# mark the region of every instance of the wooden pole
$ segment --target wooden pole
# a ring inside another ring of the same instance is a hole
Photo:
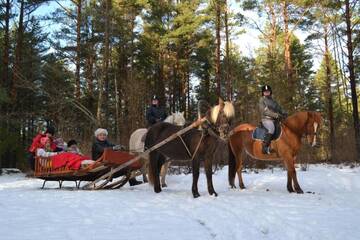
[[[194,122],[190,125],[188,127],[184,128],[177,132],[171,135],[164,140],[156,144],[137,156],[125,163],[115,168],[111,169],[111,171],[103,175],[97,179],[92,182],[89,183],[84,186],[83,189],[90,189],[90,186],[95,186],[96,183],[107,178],[112,176],[119,171],[139,160],[144,156],[151,152],[152,151],[159,148],[164,145],[180,136],[190,130],[201,125],[205,120],[206,122],[206,117],[204,117]]]

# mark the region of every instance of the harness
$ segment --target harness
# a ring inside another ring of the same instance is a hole
[[[194,152],[192,155],[189,149],[186,144],[181,135],[178,136],[180,139],[182,143],[187,151],[188,154],[191,158],[191,162],[194,159],[200,147],[200,145],[202,142],[206,134],[209,134],[217,138],[217,139],[221,139],[220,138],[215,132],[212,128],[213,128],[212,124],[206,118],[206,122],[210,123],[208,124],[206,128],[201,128],[201,136],[199,142],[198,142]]]

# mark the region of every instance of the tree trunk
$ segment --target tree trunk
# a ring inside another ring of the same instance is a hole
[[[331,157],[332,161],[334,161],[335,155],[335,147],[336,149],[335,140],[335,130],[334,125],[333,108],[333,104],[331,88],[331,72],[330,61],[328,45],[328,27],[326,23],[324,26],[324,37],[325,51],[326,83],[326,94],[327,100],[326,98],[327,106],[327,111],[329,123],[330,133],[330,147]]]
[[[230,70],[230,56],[229,41],[229,37],[228,18],[228,10],[227,1],[225,0],[225,7],[226,7],[224,15],[225,30],[226,40],[226,75],[225,75],[227,94],[227,98],[230,102],[232,99],[232,84]]]
[[[104,98],[104,87],[108,87],[107,86],[109,79],[108,69],[109,65],[109,49],[110,43],[109,45],[110,19],[110,14],[111,0],[106,0],[105,3],[105,24],[104,45],[104,51],[103,62],[102,71],[103,77],[100,77],[99,82],[99,91],[98,100],[97,115],[97,119],[98,125],[102,125],[104,124],[103,113],[103,103],[105,99]],[[105,94],[109,94],[106,91]]]
[[[80,65],[81,45],[81,33],[82,15],[81,17],[82,0],[78,0],[77,3],[77,16],[76,29],[77,34],[76,47],[76,57],[75,61],[76,63],[75,82],[75,97],[76,99],[80,99]]]
[[[10,38],[9,28],[10,16],[10,11],[11,9],[10,0],[6,0],[5,7],[5,14],[4,19],[5,23],[4,34],[4,39],[3,52],[4,50],[3,57],[3,65],[4,71],[3,69],[2,83],[0,86],[2,85],[6,90],[9,84],[9,54],[10,44],[9,46]]]
[[[271,27],[271,31],[269,49],[269,57],[270,63],[275,63],[276,61],[276,55],[277,57],[276,51],[277,31],[277,20],[273,3],[269,2],[271,3],[268,3],[269,12],[271,20],[270,27]],[[269,69],[270,73],[270,79],[275,79],[276,71],[276,64],[270,64],[270,66],[268,66],[272,69]]]
[[[216,15],[216,60],[215,71],[215,75],[217,86],[217,94],[220,98],[221,94],[221,78],[220,59],[220,54],[221,40],[220,36],[221,20],[221,5],[220,1],[215,1]]]
[[[289,30],[289,23],[288,6],[288,2],[284,1],[283,9],[284,29],[285,38],[284,41],[284,50],[285,70],[285,74],[288,86],[290,90],[291,91],[295,91],[293,79],[293,73],[291,56],[290,45],[290,40],[291,34]],[[289,96],[289,100],[291,106],[292,104],[292,95],[294,95],[290,93]]]
[[[19,20],[18,25],[17,36],[15,54],[15,60],[14,67],[13,71],[14,71],[13,81],[10,85],[11,93],[11,98],[14,103],[17,95],[16,90],[16,85],[19,82],[22,75],[22,54],[23,44],[24,24],[24,4],[25,6],[24,0],[21,0],[20,5]]]
[[[349,78],[350,82],[351,90],[352,101],[353,113],[353,119],[355,135],[356,152],[357,154],[356,158],[359,162],[360,158],[360,126],[359,121],[358,102],[356,90],[355,74],[354,67],[353,47],[352,38],[351,12],[349,0],[345,0],[345,18],[347,30],[346,31],[347,39],[348,61]]]

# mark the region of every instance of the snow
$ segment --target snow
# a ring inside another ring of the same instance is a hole
[[[22,174],[0,175],[0,236],[1,240],[20,239],[102,239],[124,239],[128,240],[157,239],[181,240],[186,239],[245,239],[250,240],[267,239],[286,240],[297,239],[356,240],[360,239],[360,168],[339,167],[327,165],[311,165],[308,172],[298,171],[299,182],[305,192],[312,192],[300,195],[288,193],[286,189],[286,173],[283,169],[263,170],[257,174],[249,171],[243,175],[247,190],[229,189],[227,181],[227,167],[219,171],[213,176],[214,185],[219,197],[208,196],[205,175],[201,174],[199,181],[200,198],[194,199],[191,192],[192,175],[171,175],[167,177],[168,187],[157,195],[147,183],[132,187],[126,185],[118,190],[87,191],[74,189],[75,184],[71,182],[64,183],[66,188],[59,190],[56,182],[46,182],[46,189],[41,190],[42,180],[27,178]]]

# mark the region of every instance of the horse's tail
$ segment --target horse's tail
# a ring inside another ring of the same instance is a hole
[[[229,185],[233,187],[235,186],[234,180],[236,175],[236,159],[234,154],[232,150],[231,143],[229,140],[228,147],[229,154],[228,163],[228,175]]]

